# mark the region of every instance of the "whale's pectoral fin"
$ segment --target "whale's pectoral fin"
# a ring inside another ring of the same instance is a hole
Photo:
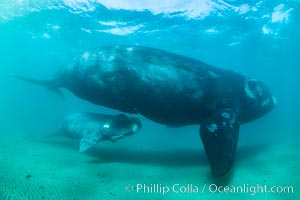
[[[231,109],[223,109],[217,112],[216,112],[206,119],[202,124],[200,128],[200,133],[203,145],[208,159],[211,167],[211,172],[214,177],[219,177],[225,174],[229,171],[232,166],[235,159],[236,150],[238,141],[239,133],[239,123],[237,119],[236,113]]]
[[[102,137],[100,133],[95,132],[95,133],[86,134],[81,140],[80,143],[80,147],[79,152],[84,152],[90,148],[95,145],[100,141]]]

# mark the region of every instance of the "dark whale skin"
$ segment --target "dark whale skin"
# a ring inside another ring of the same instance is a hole
[[[237,112],[240,123],[249,122],[264,114],[264,110],[261,110],[252,105],[252,100],[256,104],[260,104],[271,96],[265,86],[261,85],[261,89],[266,93],[263,101],[259,99],[251,99],[245,89],[248,80],[253,80],[239,73],[214,67],[197,60],[187,57],[152,48],[135,46],[116,46],[90,50],[76,56],[62,68],[56,77],[57,85],[69,89],[77,96],[93,103],[128,113],[139,113],[150,119],[159,123],[174,126],[181,126],[195,124],[200,124],[212,113],[224,108],[231,108]],[[271,100],[269,107],[272,107]]]
[[[231,169],[235,159],[240,124],[248,123],[266,114],[272,110],[275,104],[275,99],[265,84],[240,73],[215,67],[195,59],[158,49],[139,46],[111,46],[86,51],[76,56],[61,68],[53,80],[35,80],[18,76],[14,77],[33,83],[39,84],[59,93],[59,88],[66,88],[79,97],[95,104],[111,108],[120,111],[135,114],[140,114],[156,122],[175,127],[189,125],[201,125],[200,134],[204,148],[210,164],[212,175],[219,178]]]

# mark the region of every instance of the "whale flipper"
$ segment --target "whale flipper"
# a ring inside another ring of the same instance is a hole
[[[84,136],[81,140],[80,143],[80,147],[79,152],[84,152],[90,148],[95,145],[102,139],[102,135],[101,134],[97,132],[92,132],[94,133],[84,134]]]
[[[223,109],[214,113],[205,120],[202,124],[200,128],[200,134],[205,151],[210,164],[212,173],[214,177],[219,177],[225,174],[229,171],[232,166],[235,159],[236,150],[238,141],[239,133],[239,129],[240,125],[237,119],[236,113],[231,109]]]

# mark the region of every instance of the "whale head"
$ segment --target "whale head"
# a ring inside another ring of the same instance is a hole
[[[271,111],[274,107],[276,103],[276,99],[275,98],[272,94],[267,86],[263,83],[259,81],[252,79],[247,79],[245,82],[245,89],[244,87],[246,99],[244,105],[243,113],[241,117],[241,122],[245,122],[244,123],[252,121],[263,116]]]
[[[116,115],[112,123],[112,127],[114,134],[124,137],[124,136],[128,136],[132,135],[136,133],[142,128],[142,124],[139,118],[135,117],[130,117],[123,114]]]

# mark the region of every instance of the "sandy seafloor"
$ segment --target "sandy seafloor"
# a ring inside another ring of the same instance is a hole
[[[300,199],[299,189],[300,185],[299,177],[300,173],[299,153],[300,137],[285,141],[274,142],[270,144],[264,139],[258,139],[256,144],[242,143],[239,146],[235,167],[229,175],[219,180],[213,179],[209,172],[209,167],[204,154],[200,140],[195,142],[193,137],[187,136],[182,132],[196,128],[192,127],[184,129],[170,129],[166,127],[158,126],[156,131],[161,132],[173,130],[178,132],[178,134],[167,133],[155,138],[146,138],[153,133],[145,131],[156,124],[144,123],[144,130],[134,137],[129,138],[115,142],[102,142],[84,154],[78,152],[78,141],[61,137],[45,138],[22,132],[17,126],[6,131],[1,129],[0,149],[0,174],[1,178],[0,187],[0,199],[25,200],[51,199],[68,200],[127,199],[264,199]],[[259,193],[254,195],[250,193],[212,193],[207,190],[210,184],[237,186],[245,184],[251,186],[255,185],[280,186],[293,186],[293,193]],[[198,193],[176,193],[171,191],[164,195],[160,193],[147,193],[134,191],[128,192],[124,189],[129,183],[131,187],[137,184],[160,184],[171,188],[175,184],[185,185],[189,184],[200,187]],[[202,187],[206,183],[206,190],[202,193]],[[154,145],[158,139],[161,145]],[[174,140],[169,138],[174,136]],[[193,143],[187,146],[189,142]]]

